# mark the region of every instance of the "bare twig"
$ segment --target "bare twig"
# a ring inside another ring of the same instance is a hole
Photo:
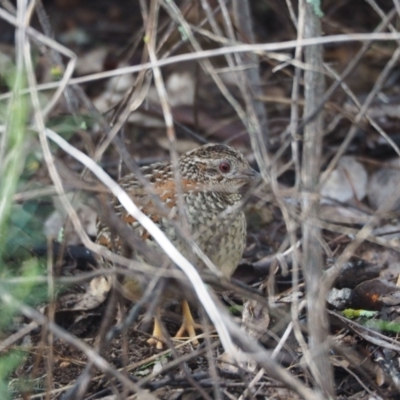
[[[242,95],[246,102],[246,109],[248,116],[246,127],[249,131],[253,150],[261,171],[265,170],[268,162],[268,156],[266,150],[266,145],[268,137],[267,115],[263,104],[258,98],[262,93],[262,88],[258,65],[258,59],[254,53],[246,53],[241,56],[237,55],[238,66],[250,64],[254,67],[241,72],[240,75],[244,84],[241,87]],[[235,20],[240,33],[247,40],[251,43],[255,43],[255,37],[252,18],[250,8],[250,2],[247,0],[239,1],[235,0],[233,5]]]
[[[310,224],[309,217],[318,217],[319,203],[319,197],[315,191],[318,186],[322,149],[323,127],[323,115],[321,112],[310,122],[306,126],[304,131],[302,177],[302,203],[303,219],[302,223],[303,243],[303,258],[302,265],[305,277],[307,289],[307,302],[309,341],[311,356],[307,361],[320,393],[329,398],[334,398],[333,370],[330,363],[326,341],[329,331],[329,327],[325,307],[325,302],[320,299],[325,297],[320,293],[323,268],[322,251],[320,244],[320,230],[317,226]],[[305,48],[305,61],[312,67],[304,72],[304,90],[305,100],[304,115],[306,116],[316,109],[322,97],[324,90],[324,76],[316,71],[323,68],[322,46],[319,45]],[[304,29],[305,38],[317,37],[321,36],[321,26],[320,19],[314,13],[311,5],[305,1],[300,1],[298,5],[304,9],[306,23]]]
[[[228,47],[223,47],[216,49],[199,51],[191,53],[174,56],[164,59],[160,59],[154,63],[144,63],[144,64],[120,68],[110,71],[88,75],[83,77],[69,79],[67,85],[75,85],[112,77],[124,74],[130,74],[146,70],[150,70],[154,67],[161,67],[177,63],[216,57],[223,55],[236,53],[251,52],[262,55],[265,52],[286,50],[295,48],[299,45],[297,40],[276,43],[260,44],[245,44]],[[400,40],[400,33],[372,33],[370,34],[347,34],[326,36],[318,38],[304,39],[302,43],[304,47],[334,43],[382,41]],[[47,90],[59,87],[60,82],[53,82],[44,84],[37,85],[37,90]],[[3,10],[0,9],[0,18],[14,22],[14,19],[10,19],[5,15]],[[28,33],[33,35],[37,35],[40,33],[29,26]],[[7,93],[0,96],[0,101],[9,98],[11,94]],[[26,94],[30,90],[26,90],[21,92]],[[46,39],[46,43],[50,42]]]

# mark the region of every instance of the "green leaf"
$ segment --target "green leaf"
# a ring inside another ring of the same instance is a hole
[[[19,91],[25,87],[25,77],[22,71],[18,76],[17,74],[13,85],[14,89],[13,96],[10,100],[7,109],[7,113],[6,130],[3,135],[2,140],[4,147],[4,153],[0,159],[0,168],[2,172],[2,178],[0,182],[0,256],[1,258],[8,233],[8,226],[13,198],[24,166],[25,153],[26,126],[28,109],[26,97],[19,95]]]
[[[342,313],[346,318],[353,319],[362,317],[367,318],[372,318],[377,315],[377,312],[375,311],[363,310],[348,309],[344,309]]]
[[[4,246],[3,259],[7,261],[13,259],[20,262],[25,259],[31,257],[31,250],[35,247],[47,241],[43,232],[43,222],[52,210],[52,204],[37,200],[33,200],[24,203],[23,205],[19,204],[14,204],[11,208],[11,214]]]
[[[26,353],[21,351],[12,351],[5,356],[0,357],[0,398],[6,400],[11,398],[11,391],[10,391],[8,378],[12,371],[14,371],[22,362],[26,356]]]
[[[56,132],[66,140],[71,139],[74,134],[79,130],[85,129],[86,130],[91,129],[95,122],[93,118],[87,115],[72,116],[70,115],[64,115],[55,117],[48,121],[48,127]]]
[[[368,327],[376,330],[383,331],[398,333],[400,332],[400,323],[396,322],[380,320],[370,320],[372,321],[367,321],[364,325]]]

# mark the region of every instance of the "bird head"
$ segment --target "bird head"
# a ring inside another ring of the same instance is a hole
[[[249,163],[240,152],[226,145],[218,144],[208,144],[187,153],[180,158],[179,162],[182,178],[191,181],[198,182],[204,190],[213,190],[222,192],[233,193],[237,192],[242,186],[258,178],[259,173],[250,167]]]

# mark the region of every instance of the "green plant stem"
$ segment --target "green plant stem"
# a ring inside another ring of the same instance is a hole
[[[24,166],[24,155],[25,149],[24,142],[26,134],[26,126],[27,110],[25,98],[20,94],[25,85],[24,84],[25,80],[23,76],[24,71],[22,70],[15,76],[13,95],[9,103],[7,112],[8,118],[5,131],[3,134],[2,143],[4,147],[0,161],[1,168],[0,169],[2,178],[0,182],[0,251],[1,269],[3,264],[2,257],[5,243],[7,238],[8,224],[14,193],[15,195],[18,183]]]

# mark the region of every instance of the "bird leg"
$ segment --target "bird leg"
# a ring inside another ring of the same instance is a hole
[[[160,319],[159,316],[159,312],[157,312],[157,314],[154,318],[154,325],[152,335],[152,337],[147,340],[147,343],[151,346],[155,346],[157,350],[162,350],[163,348],[163,343],[165,339],[161,325]]]
[[[183,321],[181,326],[178,331],[174,337],[176,339],[182,338],[185,337],[184,333],[188,333],[189,338],[194,338],[191,342],[195,345],[198,345],[199,343],[197,339],[196,340],[196,335],[195,328],[198,328],[199,326],[200,325],[196,324],[191,313],[190,307],[187,301],[185,300],[183,301],[182,302],[182,311]]]

